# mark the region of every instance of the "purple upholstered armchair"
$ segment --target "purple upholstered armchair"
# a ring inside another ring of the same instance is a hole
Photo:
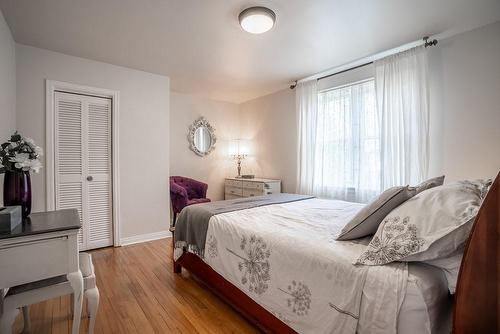
[[[173,211],[173,225],[174,227],[177,215],[185,207],[194,204],[202,203],[212,201],[206,197],[208,185],[202,182],[185,177],[179,176],[170,176],[170,194]]]

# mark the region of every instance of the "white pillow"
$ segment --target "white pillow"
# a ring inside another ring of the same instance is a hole
[[[474,181],[461,181],[429,189],[418,194],[395,209],[386,216],[368,246],[356,261],[356,264],[381,265],[396,261],[425,261],[447,257],[461,247],[467,239],[475,217],[491,183],[491,180],[478,180]]]

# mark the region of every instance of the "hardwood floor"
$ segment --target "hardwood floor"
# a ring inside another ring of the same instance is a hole
[[[172,273],[172,253],[171,238],[151,242],[116,248],[108,248],[92,251],[97,277],[97,283],[101,297],[97,319],[95,333],[259,333],[259,331],[207,289],[184,272],[182,276]],[[69,296],[66,296],[30,306],[32,329],[32,333],[70,333],[71,323]],[[20,333],[22,329],[22,315],[15,320],[14,333]],[[87,333],[88,321],[84,310],[80,333]]]

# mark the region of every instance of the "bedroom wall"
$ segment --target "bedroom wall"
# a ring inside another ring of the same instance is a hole
[[[431,116],[430,123],[430,176],[446,174],[448,182],[460,179],[493,177],[500,171],[500,129],[500,21],[493,24],[449,38],[441,40],[437,46],[429,49],[429,76]],[[294,91],[286,89],[275,93],[246,102],[241,105],[241,116],[242,136],[253,137],[258,147],[256,173],[262,175],[282,178],[285,192],[295,191],[297,165],[296,160],[297,135]],[[357,73],[353,81],[358,80]],[[323,82],[321,88],[325,88]]]
[[[209,184],[207,196],[213,200],[224,200],[224,178],[236,173],[235,162],[229,159],[227,145],[229,140],[239,138],[239,104],[218,101],[172,92],[170,99],[170,175],[177,175],[189,177]],[[200,157],[190,150],[187,136],[189,126],[201,116],[208,120],[215,129],[217,140],[215,150],[207,156]]]
[[[5,20],[1,11],[0,12],[0,143],[4,142],[12,134],[16,127],[16,119],[15,115],[16,105],[16,69],[15,44],[10,30]],[[0,190],[3,188],[3,174],[0,174]],[[0,207],[3,205],[3,191],[0,191]]]
[[[431,119],[430,128],[431,138],[430,173],[434,175],[445,173],[448,181],[467,178],[494,177],[500,170],[500,41],[500,21],[493,24],[440,41],[437,47],[431,48],[429,54]]]
[[[46,50],[18,44],[16,48],[17,62],[17,126],[22,133],[35,139],[41,146],[45,147],[45,79],[50,79],[120,91],[119,111],[120,179],[120,205],[121,237],[122,241],[135,240],[141,236],[158,236],[167,233],[169,221],[169,194],[168,187],[169,165],[169,77],[162,76],[53,52]],[[45,209],[45,169],[33,176],[33,211],[41,211]]]
[[[252,144],[252,158],[243,162],[242,172],[256,174],[257,176],[282,179],[282,192],[295,192],[297,167],[297,129],[295,113],[295,91],[287,89],[262,97],[248,101],[240,105],[240,111],[241,137],[250,140]]]

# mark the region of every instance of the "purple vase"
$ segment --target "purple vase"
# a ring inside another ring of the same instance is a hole
[[[31,186],[30,175],[29,171],[17,172],[10,171],[6,171],[4,179],[4,188],[3,192],[4,204],[6,206],[22,206],[22,214],[23,218],[28,217],[31,212]]]

